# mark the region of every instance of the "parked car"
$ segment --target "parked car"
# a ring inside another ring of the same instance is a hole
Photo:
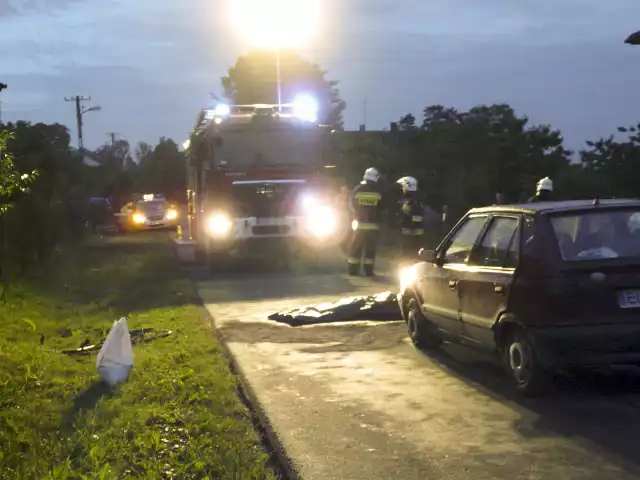
[[[470,210],[434,250],[420,250],[420,262],[403,271],[399,300],[412,342],[419,348],[430,349],[439,347],[444,339],[497,352],[519,391],[528,395],[543,393],[553,372],[571,367],[640,363],[640,200],[587,200],[487,207]]]
[[[94,232],[99,227],[113,226],[113,218],[114,212],[110,200],[105,197],[92,197],[88,199],[85,217],[85,227]]]

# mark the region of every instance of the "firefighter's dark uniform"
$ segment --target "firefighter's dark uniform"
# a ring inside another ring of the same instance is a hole
[[[353,189],[350,196],[350,204],[353,215],[352,230],[352,236],[348,254],[348,270],[351,275],[359,275],[360,267],[363,263],[365,275],[373,276],[380,225],[382,218],[382,213],[385,207],[384,198],[380,189],[376,183],[364,181]]]
[[[408,261],[413,259],[417,259],[419,249],[424,246],[424,207],[415,194],[408,193],[400,202],[400,217],[401,239],[401,255],[403,260]]]
[[[540,190],[534,196],[529,198],[528,202],[531,203],[544,202],[553,201],[553,192],[549,190]]]

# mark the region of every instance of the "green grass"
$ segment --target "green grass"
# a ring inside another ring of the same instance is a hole
[[[236,394],[237,383],[194,290],[173,258],[163,234],[97,239],[64,252],[38,276],[11,287],[7,304],[0,304],[0,477],[8,479],[111,479],[119,478],[232,479],[275,479],[267,465],[267,457],[253,428],[250,415]],[[134,367],[128,381],[112,391],[100,383],[95,368],[96,351],[86,356],[69,356],[59,351],[77,347],[87,339],[93,343],[101,340],[115,320],[126,315],[130,329],[149,327],[174,330],[174,335],[134,346]],[[40,349],[40,334],[46,337]]]

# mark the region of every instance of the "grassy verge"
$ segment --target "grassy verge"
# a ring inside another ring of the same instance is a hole
[[[236,394],[236,384],[219,344],[213,337],[205,313],[190,282],[186,280],[171,255],[163,235],[136,235],[93,241],[67,252],[38,277],[12,287],[7,304],[0,305],[0,477],[10,479],[65,479],[100,478],[253,479],[274,478],[266,465],[267,457],[251,424],[251,417]],[[118,317],[127,316],[130,329],[150,327],[175,331],[172,336],[134,346],[134,367],[128,381],[112,391],[103,386],[95,370],[96,351],[86,356],[66,356],[60,350],[79,347],[86,339],[91,343],[100,341],[113,323]]]

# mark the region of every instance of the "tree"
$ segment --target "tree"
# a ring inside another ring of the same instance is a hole
[[[415,176],[419,181],[421,194],[430,206],[438,208],[447,204],[452,221],[471,207],[491,203],[497,191],[503,191],[511,201],[523,200],[533,194],[535,183],[541,177],[550,176],[557,181],[563,193],[569,185],[579,185],[572,178],[583,173],[582,169],[571,168],[569,157],[571,153],[563,148],[563,139],[560,132],[546,125],[528,125],[528,118],[517,115],[508,104],[480,105],[465,112],[439,105],[426,106],[421,124],[417,129],[415,117],[409,112],[400,119],[397,130],[386,132],[351,132],[345,136],[341,151],[343,158],[341,165],[347,178],[355,178],[365,166],[377,166],[392,184],[392,180],[407,175]],[[351,168],[355,169],[353,174],[345,173]]]
[[[398,123],[398,127],[401,131],[416,130],[416,119],[414,115],[410,113],[408,113],[401,118]]]
[[[148,151],[140,160],[139,168],[138,185],[141,190],[157,193],[162,193],[169,198],[180,200],[184,197],[186,189],[186,159],[184,153],[180,151],[179,147],[173,140],[163,137],[159,141],[159,142],[152,151]]]
[[[14,162],[14,158],[8,149],[8,142],[14,139],[14,135],[9,130],[2,130],[0,133],[0,273],[2,284],[2,293],[0,300],[5,301],[9,285],[10,271],[10,263],[11,257],[9,243],[10,226],[8,218],[10,209],[14,206],[19,194],[25,194],[29,193],[29,186],[33,181],[37,175],[37,171],[33,171],[29,173],[21,173],[17,168]]]
[[[283,103],[291,103],[297,94],[304,93],[313,94],[319,103],[321,123],[331,125],[338,130],[343,127],[342,114],[347,105],[340,97],[337,81],[332,81],[325,78],[327,72],[323,71],[319,66],[304,59],[294,51],[285,50],[279,52],[280,60],[281,83],[282,99]],[[229,69],[228,75],[222,78],[222,83],[226,96],[236,104],[277,103],[277,84],[276,53],[272,51],[253,51],[247,55],[239,57],[234,66]]]
[[[619,141],[612,135],[607,138],[602,138],[594,142],[586,142],[589,148],[580,152],[581,160],[584,167],[584,173],[592,179],[591,185],[595,191],[595,195],[602,197],[614,196],[619,197],[636,197],[640,195],[640,186],[638,186],[637,179],[640,174],[640,142],[640,124],[632,127],[619,127],[617,132],[629,134],[625,140]]]
[[[6,130],[0,131],[0,218],[4,216],[13,205],[15,198],[18,193],[28,193],[28,186],[37,175],[37,171],[33,171],[29,174],[25,173],[23,174],[19,172],[14,163],[13,157],[7,148],[7,142],[14,138],[13,134]]]
[[[94,156],[100,164],[100,173],[102,176],[102,190],[98,195],[112,197],[115,201],[117,205],[127,201],[133,192],[134,184],[134,179],[138,166],[132,159],[129,141],[120,138],[111,144],[106,144],[99,148],[94,152]]]
[[[148,143],[144,142],[139,142],[136,148],[135,155],[137,163],[140,164],[142,160],[153,152],[153,146]]]

